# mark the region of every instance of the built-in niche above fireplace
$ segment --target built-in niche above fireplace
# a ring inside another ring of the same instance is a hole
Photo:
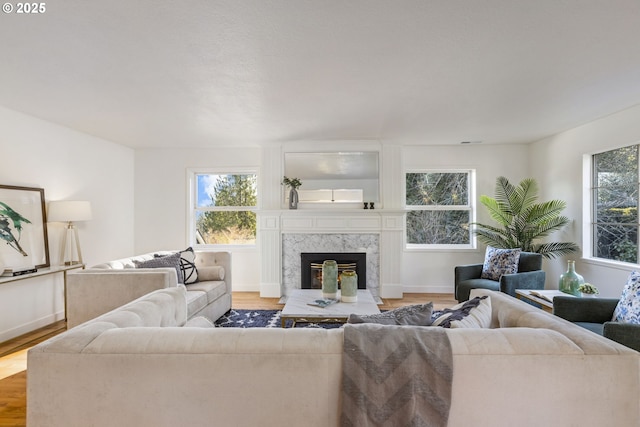
[[[366,289],[366,263],[367,265],[366,253],[362,252],[357,252],[353,253],[301,253],[301,289],[321,289],[322,281],[322,265],[325,260],[335,260],[338,265],[338,280],[340,283],[340,274],[346,270],[354,270],[358,277],[358,289]]]

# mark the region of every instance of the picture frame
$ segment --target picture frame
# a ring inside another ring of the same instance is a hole
[[[35,268],[44,268],[50,266],[45,199],[44,189],[42,188],[0,185],[0,273],[6,269],[12,269],[16,271]]]

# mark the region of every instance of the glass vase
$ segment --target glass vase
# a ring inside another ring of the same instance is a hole
[[[568,264],[567,271],[560,275],[559,284],[559,290],[565,293],[570,294],[576,296],[580,296],[580,292],[578,289],[579,285],[584,283],[584,278],[580,274],[576,273],[575,268],[575,261],[569,259]]]
[[[348,303],[353,303],[357,302],[358,277],[355,271],[351,270],[344,270],[341,275],[341,301]]]
[[[324,260],[322,268],[322,294],[323,298],[337,299],[338,277],[338,266],[336,260]]]
[[[297,190],[295,188],[291,188],[290,190],[289,197],[289,209],[293,209],[291,210],[297,209],[298,205],[299,197]]]

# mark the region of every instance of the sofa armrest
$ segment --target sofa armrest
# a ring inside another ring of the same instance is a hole
[[[640,352],[640,324],[634,324],[615,322],[605,322],[604,327],[603,336],[626,346]]]
[[[579,298],[568,296],[558,296],[553,299],[553,313],[558,316],[566,320],[573,322],[604,323],[612,319],[613,313],[619,299],[605,298]]]
[[[67,328],[71,328],[112,310],[134,300],[155,290],[177,286],[177,276],[174,268],[144,268],[142,269],[90,269],[73,272],[69,272],[67,276],[66,293],[66,304]]]
[[[461,282],[467,280],[480,278],[482,272],[483,264],[471,264],[467,265],[456,266],[454,269],[455,278],[454,279],[456,285]]]
[[[536,270],[538,271],[520,272],[521,273],[507,274],[500,277],[500,291],[510,295],[516,297],[515,289],[544,289],[545,284],[546,274],[543,270]]]

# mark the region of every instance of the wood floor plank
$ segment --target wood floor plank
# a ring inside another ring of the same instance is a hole
[[[61,321],[0,344],[0,387],[0,427],[22,427],[26,425],[26,350],[39,343],[66,330],[65,321]],[[383,299],[380,310],[388,310],[407,305],[420,304],[432,301],[436,310],[453,306],[457,303],[452,294],[404,294],[403,299]],[[283,305],[279,303],[279,298],[261,298],[259,292],[234,292],[233,297],[233,308],[262,310],[273,309],[282,309]],[[3,362],[7,367],[3,370]]]

